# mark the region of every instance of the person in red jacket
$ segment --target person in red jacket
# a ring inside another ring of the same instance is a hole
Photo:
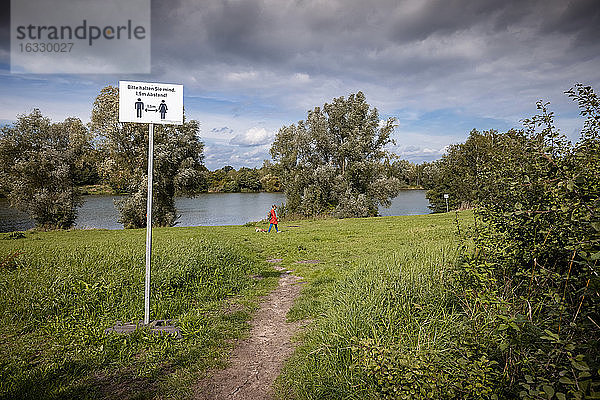
[[[274,224],[277,233],[279,233],[277,223],[278,225],[279,219],[276,212],[276,210],[277,206],[274,204],[271,209],[270,212],[270,216],[269,220],[270,224],[268,231],[269,233],[271,230]]]

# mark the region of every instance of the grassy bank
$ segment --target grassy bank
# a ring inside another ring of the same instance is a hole
[[[143,317],[144,231],[79,231],[26,234],[26,238],[0,240],[0,289],[4,293],[0,302],[0,318],[5,329],[0,335],[0,398],[155,398],[185,398],[194,379],[211,366],[222,362],[232,338],[242,336],[258,295],[275,286],[276,276],[265,259],[282,258],[282,264],[304,277],[307,283],[289,318],[314,320],[293,359],[289,362],[279,384],[280,394],[309,398],[334,398],[378,393],[368,367],[355,369],[358,348],[365,354],[373,344],[398,343],[424,352],[443,347],[452,330],[451,306],[439,286],[446,284],[446,266],[453,260],[457,243],[454,213],[424,216],[290,222],[281,224],[282,234],[255,233],[254,226],[155,229],[151,314],[153,319],[174,318],[182,330],[183,340],[153,336],[143,331],[128,337],[103,333],[117,321],[131,321]],[[463,228],[470,219],[469,213],[460,215]]]
[[[156,336],[143,331],[130,336],[107,334],[103,331],[117,322],[138,320],[143,317],[143,299],[145,231],[80,231],[25,234],[26,238],[0,240],[0,292],[0,319],[3,329],[0,335],[0,398],[12,399],[69,398],[151,398],[158,393],[168,398],[184,398],[197,372],[221,361],[232,339],[241,335],[255,303],[254,298],[275,285],[276,279],[265,264],[240,247],[190,229],[155,229],[151,308],[151,319],[175,319],[183,334],[183,340]],[[268,278],[259,280],[250,277],[261,274]]]
[[[318,222],[302,240],[289,245],[293,258],[320,259],[322,264],[296,264],[297,271],[309,281],[291,314],[292,319],[308,318],[314,322],[300,338],[300,344],[278,381],[278,391],[281,398],[319,399],[416,398],[409,390],[427,389],[437,399],[442,393],[412,384],[419,366],[432,357],[438,357],[443,363],[456,364],[457,348],[461,317],[453,302],[451,269],[458,252],[457,226],[466,230],[472,221],[472,213],[460,213],[458,226],[455,214],[347,220],[331,220]],[[403,386],[409,389],[407,393],[392,392]],[[445,379],[455,371],[449,364]],[[476,384],[476,377],[457,377],[464,381],[470,379]],[[304,243],[317,244],[308,247]],[[437,377],[442,383],[445,377]]]

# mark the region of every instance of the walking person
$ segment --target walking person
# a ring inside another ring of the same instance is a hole
[[[277,206],[274,204],[271,209],[270,212],[270,216],[269,220],[270,224],[268,231],[269,233],[274,225],[277,233],[281,233],[278,230],[278,225],[279,219],[277,215],[276,210]]]

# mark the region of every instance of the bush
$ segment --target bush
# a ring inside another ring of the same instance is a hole
[[[553,124],[553,114],[547,110],[547,104],[538,103],[539,115],[525,121],[526,128],[525,158],[498,151],[494,157],[495,170],[491,184],[504,189],[496,191],[496,201],[483,198],[476,213],[481,224],[477,235],[475,252],[465,257],[461,279],[464,288],[463,299],[471,323],[469,328],[481,336],[477,347],[493,356],[503,374],[503,385],[507,394],[527,399],[548,398],[586,398],[600,396],[600,354],[599,299],[600,279],[597,273],[597,261],[600,257],[600,111],[597,98],[591,88],[578,85],[567,92],[577,102],[587,119],[579,142],[573,146],[559,134]]]
[[[473,353],[463,356],[457,352],[443,354],[435,353],[404,352],[396,348],[381,345],[370,339],[365,339],[352,346],[352,350],[355,355],[355,368],[361,372],[365,372],[371,381],[372,385],[376,387],[378,398],[389,399],[499,399],[494,392],[499,379],[499,373],[495,367],[497,363],[488,359],[484,354],[476,358]]]

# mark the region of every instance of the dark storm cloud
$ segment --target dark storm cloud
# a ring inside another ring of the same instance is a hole
[[[575,45],[579,46],[592,45],[597,45],[600,37],[600,3],[596,0],[579,0],[575,1],[565,2],[562,8],[559,5],[559,11],[546,17],[542,24],[540,33],[545,34],[554,33],[571,34],[575,34]]]
[[[227,162],[231,164],[269,156],[264,148],[280,126],[305,118],[306,110],[359,90],[366,94],[368,103],[379,109],[382,118],[397,116],[400,124],[395,134],[401,147],[396,150],[408,157],[437,157],[447,144],[461,142],[471,129],[508,129],[535,112],[535,100],[550,100],[558,116],[565,109],[573,121],[578,110],[562,92],[578,81],[600,88],[600,0],[409,0],[378,0],[371,2],[354,0],[152,0],[152,74],[128,77],[132,80],[183,83],[186,89],[186,110],[193,118],[201,120],[208,137],[223,140],[206,144],[213,152],[207,162]],[[90,76],[80,78],[97,86],[122,79]],[[23,89],[11,87],[15,79],[4,78],[5,84],[13,93],[24,93]],[[0,45],[2,32],[8,33],[8,23],[0,25]],[[3,8],[0,18],[8,19],[8,7]],[[58,77],[43,77],[49,80],[54,85]],[[578,127],[571,120],[569,133]]]
[[[168,55],[175,54],[178,59],[192,60],[197,59],[206,62],[239,62],[261,60],[272,60],[277,57],[282,57],[281,50],[284,48],[277,43],[281,37],[277,31],[273,32],[275,21],[271,20],[272,12],[268,8],[255,1],[209,1],[205,2],[172,1],[168,2],[154,2],[152,11],[153,19],[153,46],[162,54]]]
[[[536,56],[535,62],[550,63],[558,68],[577,60],[597,57],[586,45],[597,47],[593,39],[599,36],[598,1],[476,1],[454,0],[419,1],[379,1],[372,3],[361,1],[194,1],[153,2],[153,55],[158,69],[178,63],[195,66],[188,73],[197,75],[218,74],[213,78],[222,79],[229,72],[242,70],[255,73],[247,78],[265,79],[265,72],[274,75],[264,84],[279,85],[277,78],[298,73],[329,79],[352,80],[358,82],[379,80],[385,85],[397,84],[414,79],[436,79],[467,70],[476,70],[480,65],[502,59],[516,67],[532,68],[527,57]],[[559,36],[569,43],[555,51],[567,51],[574,60],[556,60],[556,54],[547,54],[545,44]]]
[[[359,52],[370,49],[379,49],[393,43],[406,43],[425,39],[434,34],[446,35],[480,25],[491,31],[506,30],[508,26],[534,25],[549,18],[541,33],[558,30],[567,33],[582,31],[586,37],[593,37],[584,30],[598,30],[589,26],[597,17],[597,0],[567,2],[561,1],[483,1],[447,0],[402,2],[394,1],[378,1],[374,3],[359,1],[211,1],[198,2],[180,1],[153,2],[153,39],[158,43],[168,43],[180,56],[191,57],[211,54],[219,57],[251,61],[261,60],[265,61],[282,60],[293,54],[328,56],[323,50],[333,51],[328,57],[335,58],[338,53],[354,49]],[[552,14],[555,8],[565,9],[558,15]],[[189,49],[184,53],[178,53],[183,48]],[[169,48],[160,48],[168,53]]]
[[[510,25],[517,24],[524,18],[531,13],[533,2],[518,0],[508,1],[484,0],[476,1],[454,0],[439,0],[435,1],[414,2],[414,5],[405,7],[399,6],[394,15],[396,17],[392,23],[392,38],[399,42],[406,42],[425,39],[434,34],[450,34],[457,31],[466,30],[478,24],[484,24],[493,30],[501,30]]]
[[[7,56],[10,51],[10,1],[5,0],[0,2],[0,53]],[[8,62],[10,60],[1,60],[4,62]]]

